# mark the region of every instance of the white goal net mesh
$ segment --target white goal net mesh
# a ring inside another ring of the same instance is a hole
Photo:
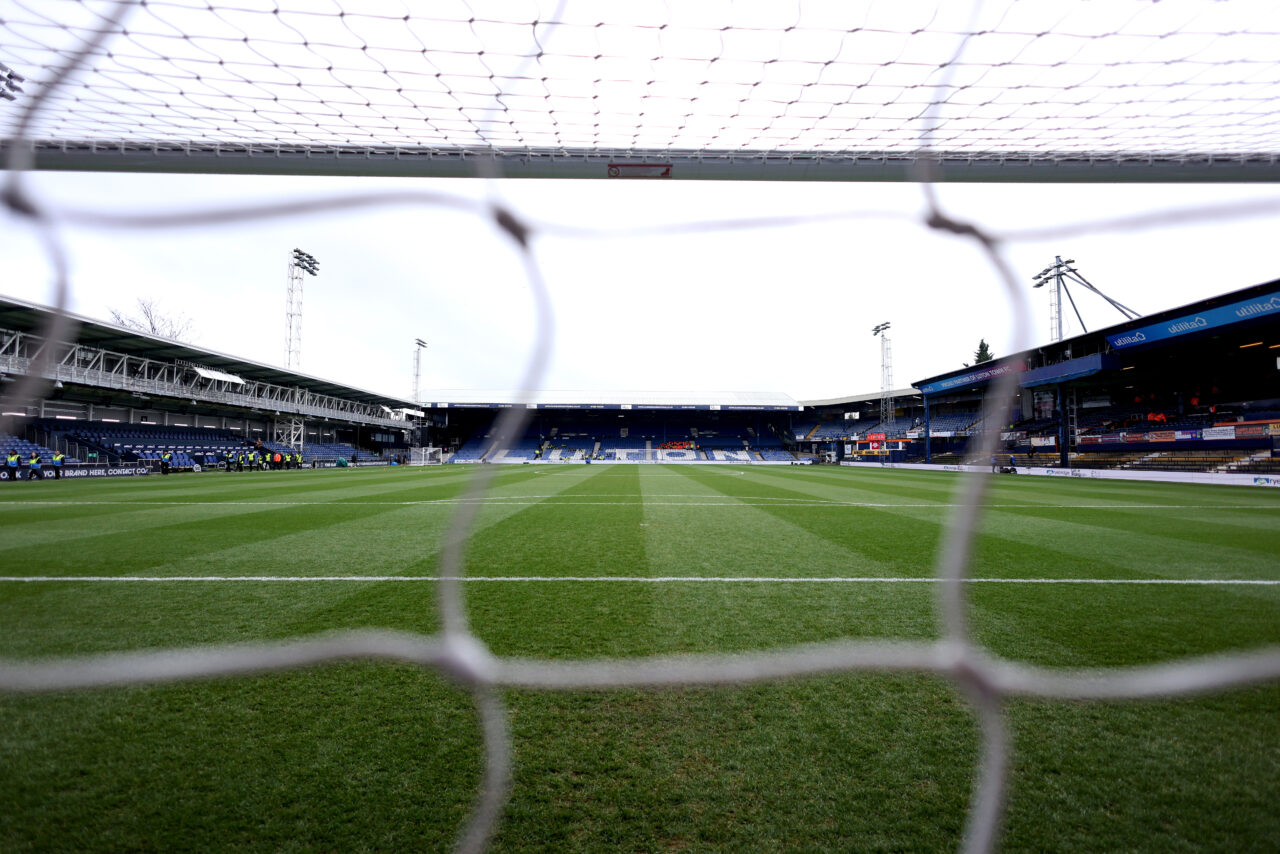
[[[418,4],[387,0],[321,8],[307,2],[150,0],[135,5],[23,129],[45,164],[83,167],[474,175],[468,156],[493,154],[511,175],[643,175],[640,164],[673,165],[670,177],[907,177],[902,168],[923,152],[947,160],[951,177],[995,174],[1050,181],[1073,176],[1151,175],[1172,166],[1182,181],[1203,169],[1222,171],[1221,181],[1273,173],[1280,123],[1276,102],[1280,70],[1273,58],[1280,16],[1267,0],[1084,3],[1000,2],[561,3],[520,0]],[[9,0],[1,6],[0,57],[31,92],[51,82],[66,54],[87,42],[117,10],[115,2]],[[0,138],[13,137],[20,110],[0,112]],[[181,162],[208,158],[217,166]]]
[[[411,449],[410,460],[410,464],[418,466],[437,465],[442,465],[442,449],[434,447],[419,447]]]
[[[339,10],[302,2],[148,0],[140,3],[4,0],[0,4],[0,128],[8,159],[4,201],[46,240],[64,306],[70,283],[53,227],[61,223],[145,229],[291,215],[304,207],[286,204],[125,217],[107,211],[55,210],[23,188],[22,170],[36,167],[146,170],[647,177],[955,179],[1275,180],[1280,137],[1280,65],[1274,61],[1280,10],[1273,2],[951,3],[721,3],[349,2]],[[989,476],[968,477],[937,560],[942,636],[934,642],[846,641],[736,655],[570,661],[496,658],[469,629],[461,575],[464,550],[493,471],[480,467],[444,541],[438,597],[444,629],[434,637],[363,631],[303,640],[0,664],[0,691],[33,692],[276,671],[353,658],[394,659],[439,669],[470,688],[480,711],[486,754],[485,780],[456,850],[482,851],[498,824],[509,792],[512,758],[502,688],[554,690],[738,683],[837,672],[927,671],[954,681],[971,699],[981,720],[982,748],[963,846],[968,851],[991,851],[998,839],[1011,751],[1001,704],[1010,696],[1123,700],[1188,695],[1280,678],[1280,648],[1116,670],[1050,670],[995,658],[971,641],[964,581]],[[428,194],[371,194],[309,203],[309,210],[399,204],[441,205],[492,222],[521,252],[536,307],[535,345],[520,387],[538,389],[550,353],[550,295],[530,244],[554,227],[517,218],[500,204]],[[998,273],[1025,347],[1028,310],[1002,253],[1014,238],[941,213],[931,183],[923,183],[927,226],[975,241]],[[1256,203],[1211,211],[1172,211],[1135,220],[1070,226],[1076,230],[1147,228],[1186,218],[1273,215],[1280,204]],[[500,442],[521,435],[529,410],[519,405],[504,412],[493,434]],[[40,382],[30,378],[7,391],[9,402],[40,394]],[[988,399],[1010,398],[1015,376],[1009,373]],[[987,431],[979,457],[989,455],[997,436]]]

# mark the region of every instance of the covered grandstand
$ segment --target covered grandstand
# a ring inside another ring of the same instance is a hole
[[[1018,464],[1071,468],[1237,472],[1277,472],[1275,453],[1280,432],[1280,283],[1278,279],[971,367],[965,367],[915,382],[922,401],[919,424],[902,435],[911,442],[910,457],[930,464],[963,461],[969,437],[984,428],[979,419],[994,379],[1013,372],[1019,380],[1010,423],[990,426],[999,430],[1004,454],[1012,454]]]
[[[251,449],[257,454],[300,453],[304,463],[326,466],[343,461],[385,462],[408,450],[418,429],[410,402],[84,317],[75,317],[75,342],[48,342],[43,334],[53,313],[49,308],[11,298],[0,300],[0,382],[7,398],[17,379],[35,372],[48,384],[36,400],[5,403],[11,432],[0,436],[0,443],[38,450],[47,461],[55,450],[66,454],[72,476],[151,470],[168,451],[177,470],[192,470],[224,463],[228,454]],[[49,361],[40,359],[52,347]]]

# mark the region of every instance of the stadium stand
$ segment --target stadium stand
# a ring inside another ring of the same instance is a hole
[[[502,451],[501,458],[511,460],[530,460],[538,459],[543,450],[542,440],[537,437],[525,437]]]
[[[0,454],[6,455],[12,450],[17,450],[24,466],[33,451],[38,453],[46,464],[52,458],[54,451],[44,445],[38,444],[16,436],[0,433]],[[71,464],[79,461],[67,455],[66,463]]]
[[[44,430],[52,443],[94,453],[99,461],[111,463],[157,463],[166,450],[172,455],[173,468],[178,471],[193,470],[195,466],[212,467],[221,465],[227,454],[255,449],[282,454],[292,449],[283,444],[271,441],[246,440],[235,432],[209,428],[189,428],[149,424],[124,424],[108,422],[42,422],[34,422],[33,427]],[[352,459],[358,456],[373,460],[380,455],[372,451],[362,451],[347,443],[312,443],[303,446],[303,463],[331,463],[339,458]]]

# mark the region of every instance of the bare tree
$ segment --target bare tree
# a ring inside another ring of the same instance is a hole
[[[158,300],[139,297],[137,301],[137,314],[128,314],[113,308],[109,309],[112,319],[116,324],[161,337],[177,340],[182,340],[188,337],[193,327],[193,319],[180,314],[172,315],[162,310]]]

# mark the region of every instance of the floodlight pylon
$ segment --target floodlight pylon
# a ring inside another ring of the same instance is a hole
[[[891,433],[896,431],[896,422],[893,393],[892,352],[891,343],[887,331],[890,327],[890,322],[884,322],[873,328],[873,335],[881,338],[881,372],[882,376],[880,406],[880,424],[878,432],[884,433],[886,439],[886,444]]]
[[[1075,259],[1062,260],[1061,256],[1055,256],[1055,262],[1035,275],[1033,288],[1039,288],[1052,282],[1054,286],[1050,292],[1050,327],[1051,341],[1056,343],[1062,340],[1064,336],[1061,301],[1064,294],[1070,303],[1082,330],[1087,333],[1088,329],[1069,290],[1069,282],[1074,282],[1101,297],[1128,320],[1136,319],[1140,316],[1137,312],[1108,296],[1087,280],[1073,266]]]

